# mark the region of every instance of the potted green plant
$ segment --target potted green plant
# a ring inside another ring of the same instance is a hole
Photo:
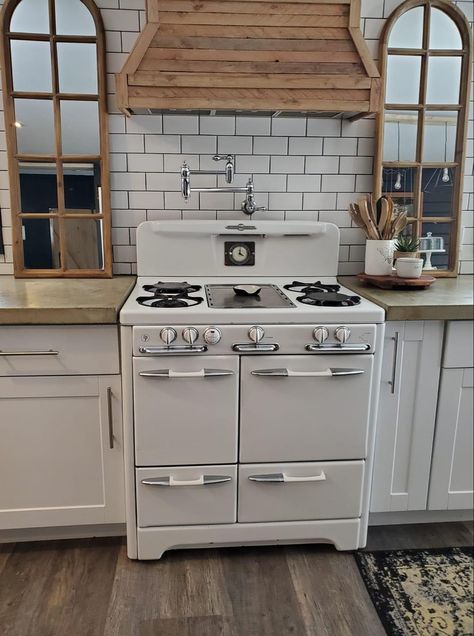
[[[400,234],[397,239],[395,245],[394,259],[403,257],[406,258],[415,258],[419,257],[418,249],[420,244],[419,239],[411,235],[407,234]]]

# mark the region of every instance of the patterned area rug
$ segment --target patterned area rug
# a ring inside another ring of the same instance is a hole
[[[473,548],[446,548],[448,549],[359,552],[355,555],[362,577],[383,624],[389,636],[468,636],[474,634],[473,587]]]

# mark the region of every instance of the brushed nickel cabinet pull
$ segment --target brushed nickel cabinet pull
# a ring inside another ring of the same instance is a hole
[[[112,400],[112,389],[109,385],[106,390],[107,404],[108,427],[109,439],[109,449],[114,449],[114,438],[113,423]]]
[[[388,382],[391,386],[391,394],[395,393],[396,378],[397,364],[398,351],[399,343],[399,332],[396,332],[392,339],[394,342],[394,351],[392,367],[392,376],[390,381]]]
[[[196,479],[178,480],[171,476],[166,476],[155,478],[149,478],[141,480],[141,484],[154,486],[169,487],[198,486],[204,486],[225,483],[232,481],[232,476],[210,475],[202,475]]]
[[[0,356],[7,357],[12,356],[55,356],[59,355],[59,351],[52,350],[38,351],[6,351],[0,350]]]

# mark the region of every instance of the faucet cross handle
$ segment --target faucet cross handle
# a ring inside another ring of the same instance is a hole
[[[246,199],[242,202],[241,207],[242,212],[248,215],[251,215],[258,211],[266,210],[266,206],[257,206],[255,201],[254,188],[254,184],[252,178],[249,178],[246,187]]]

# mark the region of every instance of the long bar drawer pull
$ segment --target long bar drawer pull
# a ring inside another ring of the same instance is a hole
[[[232,477],[224,475],[201,475],[199,478],[190,480],[178,480],[171,476],[144,479],[140,482],[145,485],[168,487],[195,486],[204,486],[224,483],[232,481]]]
[[[356,343],[352,344],[316,344],[307,344],[305,347],[306,350],[315,353],[333,353],[362,352],[369,351],[372,347],[368,344],[360,344]]]
[[[248,477],[248,480],[263,483],[281,483],[304,482],[313,482],[326,481],[326,474],[322,470],[319,475],[305,476],[291,476],[284,473],[267,474],[257,475],[252,475]]]
[[[40,351],[4,351],[0,350],[0,356],[55,356],[59,355],[59,351],[52,350]]]
[[[249,343],[243,343],[239,344],[232,344],[232,350],[238,352],[246,353],[259,352],[273,352],[279,350],[279,344],[275,343],[259,343],[255,344]]]
[[[140,347],[138,352],[142,354],[161,355],[166,354],[170,355],[179,354],[195,354],[207,352],[208,348],[206,345],[193,345],[189,346],[183,345],[173,345],[169,346],[160,346]]]
[[[332,377],[345,376],[360,375],[365,373],[364,369],[348,368],[330,368],[320,371],[295,371],[285,368],[277,368],[273,369],[263,369],[251,371],[251,374],[257,376],[284,377]]]
[[[140,372],[139,375],[143,377],[171,378],[208,378],[234,375],[234,371],[223,369],[212,369],[204,368],[196,371],[175,371],[171,369],[163,369]]]

